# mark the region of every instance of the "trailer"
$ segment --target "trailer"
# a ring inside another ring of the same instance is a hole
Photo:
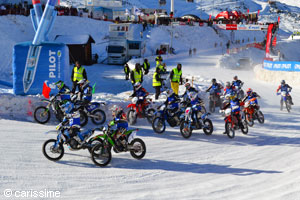
[[[107,60],[108,64],[120,64],[120,65],[124,64],[129,60],[134,57],[137,58],[137,57],[141,57],[142,47],[142,41],[136,37],[135,38],[134,31],[134,25],[130,23],[125,23],[121,24],[111,24],[109,27],[109,43],[107,47],[107,56],[108,56]]]

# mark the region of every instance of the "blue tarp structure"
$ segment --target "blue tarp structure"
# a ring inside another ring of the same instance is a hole
[[[48,85],[53,88],[55,82],[59,80],[63,80],[68,84],[70,84],[70,78],[69,53],[68,47],[64,44],[60,43],[52,43],[54,42],[43,43],[37,46],[33,46],[31,42],[24,42],[18,44],[14,46],[13,53],[13,61],[12,65],[13,71],[13,88],[14,94],[19,95],[34,95],[42,93],[43,85],[44,82],[47,81]],[[57,92],[57,90],[52,90],[51,93]]]

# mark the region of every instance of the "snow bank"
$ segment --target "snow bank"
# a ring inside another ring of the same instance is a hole
[[[256,65],[254,68],[256,79],[272,83],[275,83],[280,84],[281,79],[282,80],[285,80],[288,84],[292,86],[296,86],[300,84],[300,78],[299,80],[300,72],[291,72],[277,71],[273,71],[267,70],[262,68],[262,65]]]

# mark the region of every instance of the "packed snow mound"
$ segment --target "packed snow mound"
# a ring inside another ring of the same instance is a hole
[[[278,84],[282,81],[280,80],[284,80],[291,86],[298,86],[300,83],[300,78],[299,80],[300,72],[291,72],[279,71],[275,71],[267,70],[262,67],[262,65],[256,65],[254,68],[256,79],[267,82],[272,83],[276,83]]]

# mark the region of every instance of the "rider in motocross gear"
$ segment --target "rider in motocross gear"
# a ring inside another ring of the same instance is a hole
[[[71,98],[70,92],[71,92],[68,86],[65,85],[63,81],[60,80],[55,83],[56,86],[59,90],[58,94],[60,97],[62,101],[67,100],[69,101]]]
[[[149,94],[145,88],[143,88],[140,82],[138,82],[134,84],[134,93],[129,97],[137,97],[138,101],[137,99],[136,106],[138,107],[142,107],[140,106],[144,103],[146,103],[146,98]]]
[[[92,87],[88,84],[91,83],[87,80],[83,79],[78,82],[78,83],[80,87],[82,92],[80,96],[80,98],[83,102],[83,105],[86,105],[90,103],[92,99]]]
[[[186,82],[185,85],[186,90],[185,90],[184,94],[183,94],[179,97],[183,97],[184,98],[184,102],[185,101],[189,100],[189,97],[188,97],[191,92],[199,93],[198,92],[198,90],[197,90],[193,87],[189,84],[191,83]]]
[[[283,91],[285,91],[288,97],[290,97],[291,104],[293,105],[292,97],[291,97],[290,93],[292,89],[292,87],[287,84],[286,84],[285,80],[282,80],[281,83],[281,85],[279,85],[276,91],[278,93],[280,89],[281,93]],[[282,103],[282,100],[281,101]]]
[[[216,79],[214,78],[211,80],[212,84],[206,91],[207,92],[213,93],[215,92],[216,94],[220,94],[221,92],[221,90],[223,87],[221,84],[217,83]]]
[[[83,142],[84,139],[86,139],[82,137],[80,133],[80,115],[78,111],[76,109],[73,102],[69,101],[67,102],[61,106],[64,112],[65,112],[65,116],[62,123],[67,123],[68,121],[70,128],[69,126],[68,132],[70,133],[70,137],[79,136],[77,137],[81,140],[77,142]]]
[[[175,94],[172,89],[169,89],[167,92],[168,96],[165,102],[164,103],[167,108],[167,112],[168,110],[170,114],[174,114],[178,109],[179,108],[178,103],[179,100],[178,95]]]
[[[192,111],[192,120],[197,123],[196,124],[198,127],[199,120],[198,122],[197,111],[201,111],[202,110],[202,106],[200,105],[203,101],[198,95],[196,92],[190,92],[188,96],[189,100],[188,106],[186,107],[191,107]]]
[[[225,110],[229,107],[231,108],[231,112],[234,114],[232,115],[236,117],[238,121],[238,125],[241,127],[243,126],[242,121],[242,117],[240,113],[241,109],[241,105],[242,106],[244,105],[244,101],[237,98],[235,94],[232,94],[230,97],[230,102],[226,104],[223,108],[223,110]],[[226,133],[226,129],[224,133],[225,135]]]
[[[234,76],[233,78],[232,85],[236,87],[240,87],[241,88],[243,86],[244,82],[242,82],[242,81],[238,79],[238,76]]]
[[[109,126],[116,126],[116,134],[114,135],[117,143],[119,146],[119,148],[123,148],[121,144],[121,146],[119,145],[119,141],[122,143],[126,142],[123,140],[125,139],[123,135],[128,129],[128,123],[126,120],[126,115],[123,110],[120,106],[115,105],[110,109],[112,110],[112,114],[113,120],[109,122]]]
[[[226,82],[226,85],[223,92],[223,96],[227,96],[225,95],[229,94],[235,93],[235,86],[231,85],[230,82]]]

